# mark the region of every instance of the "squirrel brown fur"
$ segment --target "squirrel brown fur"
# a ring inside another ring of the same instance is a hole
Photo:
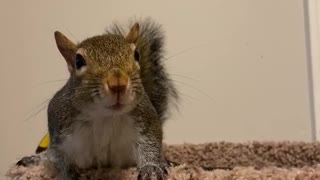
[[[48,110],[48,125],[50,137],[50,146],[48,152],[61,172],[63,179],[78,179],[78,169],[84,169],[94,167],[111,167],[122,168],[137,166],[139,171],[138,179],[149,179],[153,173],[160,179],[164,179],[166,165],[162,156],[163,124],[168,117],[168,106],[170,102],[175,102],[178,98],[177,92],[169,76],[163,63],[163,52],[164,34],[161,30],[161,26],[150,19],[146,19],[129,24],[129,32],[128,27],[115,24],[108,28],[104,34],[89,38],[75,45],[60,32],[54,32],[57,46],[67,63],[70,77],[66,84],[56,93],[49,103]]]

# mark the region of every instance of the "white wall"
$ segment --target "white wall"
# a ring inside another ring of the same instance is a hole
[[[47,82],[67,78],[67,69],[63,59],[56,49],[53,37],[54,30],[60,30],[72,39],[79,41],[87,37],[101,33],[108,24],[114,20],[124,22],[133,15],[142,16],[151,16],[162,24],[167,33],[167,55],[174,55],[183,50],[191,49],[167,61],[169,70],[181,91],[183,100],[180,110],[166,125],[166,142],[171,143],[191,142],[196,143],[216,141],[280,140],[312,141],[312,133],[309,94],[309,90],[305,44],[303,0],[233,0],[183,1],[172,1],[168,0],[158,1],[59,1],[21,1],[0,1],[1,40],[0,45],[1,60],[0,71],[1,92],[0,96],[1,134],[1,156],[0,173],[4,173],[10,164],[15,162],[18,158],[33,152],[38,142],[46,132],[46,115],[44,110],[29,120],[25,120],[31,112],[45,106],[37,107],[63,85],[63,81]]]
[[[313,104],[315,124],[315,131],[316,139],[319,140],[320,138],[320,2],[317,0],[306,0],[305,6],[306,8],[307,26],[305,26],[310,28],[305,32],[310,32],[306,34],[307,36],[307,41],[309,45],[310,46],[306,48],[310,51],[307,53],[311,56],[309,56],[310,62],[310,79],[312,83],[312,88],[313,100]]]

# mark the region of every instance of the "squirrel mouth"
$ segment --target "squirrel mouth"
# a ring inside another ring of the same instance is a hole
[[[117,103],[111,106],[111,109],[116,110],[121,110],[124,106],[124,105],[119,103],[118,101]]]

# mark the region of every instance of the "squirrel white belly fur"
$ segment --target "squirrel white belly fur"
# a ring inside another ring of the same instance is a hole
[[[78,122],[74,126],[73,133],[67,137],[60,148],[67,154],[69,161],[75,163],[81,168],[89,168],[93,166],[108,167],[123,167],[136,165],[137,159],[137,150],[134,145],[137,143],[138,133],[134,124],[134,120],[128,115],[106,115],[105,109],[99,103],[82,112],[77,118]]]

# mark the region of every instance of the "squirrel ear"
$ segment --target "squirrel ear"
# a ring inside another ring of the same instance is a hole
[[[57,30],[54,34],[56,43],[59,50],[62,55],[65,59],[67,63],[69,72],[72,72],[73,68],[73,63],[76,52],[76,45],[60,32],[58,31]]]
[[[137,40],[139,35],[139,28],[140,30],[139,25],[138,23],[135,23],[132,27],[127,36],[126,35],[126,40],[130,43],[136,43]]]

